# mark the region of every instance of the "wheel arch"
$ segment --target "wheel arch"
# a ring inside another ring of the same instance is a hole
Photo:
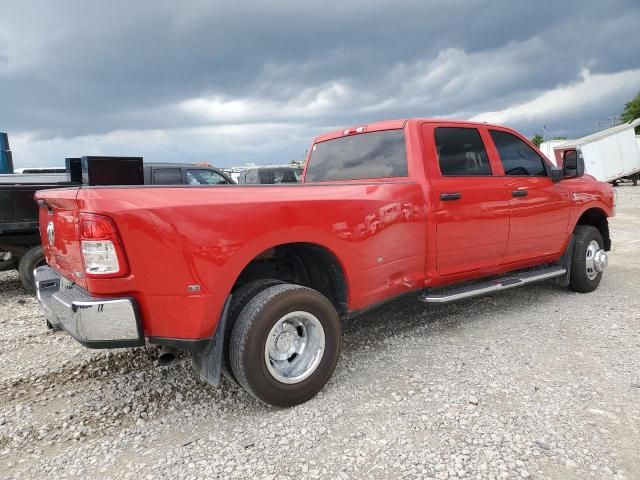
[[[262,242],[249,251],[244,252],[243,259],[233,271],[239,272],[232,278],[232,282],[228,290],[231,295],[237,288],[250,281],[268,278],[273,278],[310,287],[324,294],[334,306],[341,317],[348,313],[349,295],[349,285],[347,272],[344,263],[336,253],[334,249],[321,242],[307,238],[303,238],[296,241],[291,241],[266,245]]]
[[[608,221],[608,217],[606,213],[603,209],[597,207],[593,207],[584,211],[577,220],[576,225],[589,225],[599,229],[605,244],[603,249],[608,252],[611,248],[611,240]]]

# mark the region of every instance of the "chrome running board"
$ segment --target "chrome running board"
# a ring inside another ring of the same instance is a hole
[[[420,295],[419,300],[428,303],[446,303],[504,290],[562,276],[566,273],[566,268],[559,266],[552,266],[550,267],[541,268],[510,274],[507,276],[486,281],[481,281],[462,286],[439,289],[434,289],[426,290]]]

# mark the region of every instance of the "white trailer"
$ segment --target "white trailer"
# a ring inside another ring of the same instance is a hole
[[[554,150],[559,147],[576,141],[572,140],[564,139],[559,140],[553,139],[555,140],[548,140],[541,143],[539,150],[553,163],[557,165],[557,161],[555,157]]]
[[[634,128],[640,125],[640,118],[636,120],[566,143],[554,148],[556,162],[560,165],[564,152],[574,150],[581,152],[584,160],[586,172],[601,181],[615,183],[625,180],[632,180],[636,185],[640,177],[640,143],[635,135]]]

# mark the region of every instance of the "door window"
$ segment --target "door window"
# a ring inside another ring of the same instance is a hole
[[[440,127],[435,129],[435,139],[439,162],[440,171],[443,176],[490,176],[492,173],[487,153],[479,132],[474,128],[452,127]]]
[[[526,143],[515,135],[503,131],[491,130],[490,134],[497,149],[504,168],[506,176],[546,176],[547,172],[542,157],[538,154]]]

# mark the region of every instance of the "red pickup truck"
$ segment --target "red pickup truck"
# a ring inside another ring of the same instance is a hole
[[[614,214],[613,188],[584,174],[584,163],[578,156],[557,169],[527,139],[509,128],[469,122],[413,119],[375,123],[319,135],[311,146],[302,184],[270,185],[76,187],[39,192],[40,230],[48,265],[36,269],[38,296],[50,327],[64,330],[89,348],[136,347],[148,343],[161,345],[161,360],[167,360],[178,349],[190,350],[196,371],[207,383],[218,384],[221,372],[263,401],[276,406],[292,406],[312,398],[332,376],[341,346],[341,320],[406,293],[425,303],[443,303],[550,279],[577,292],[590,292],[599,286],[611,244],[607,218]]]

